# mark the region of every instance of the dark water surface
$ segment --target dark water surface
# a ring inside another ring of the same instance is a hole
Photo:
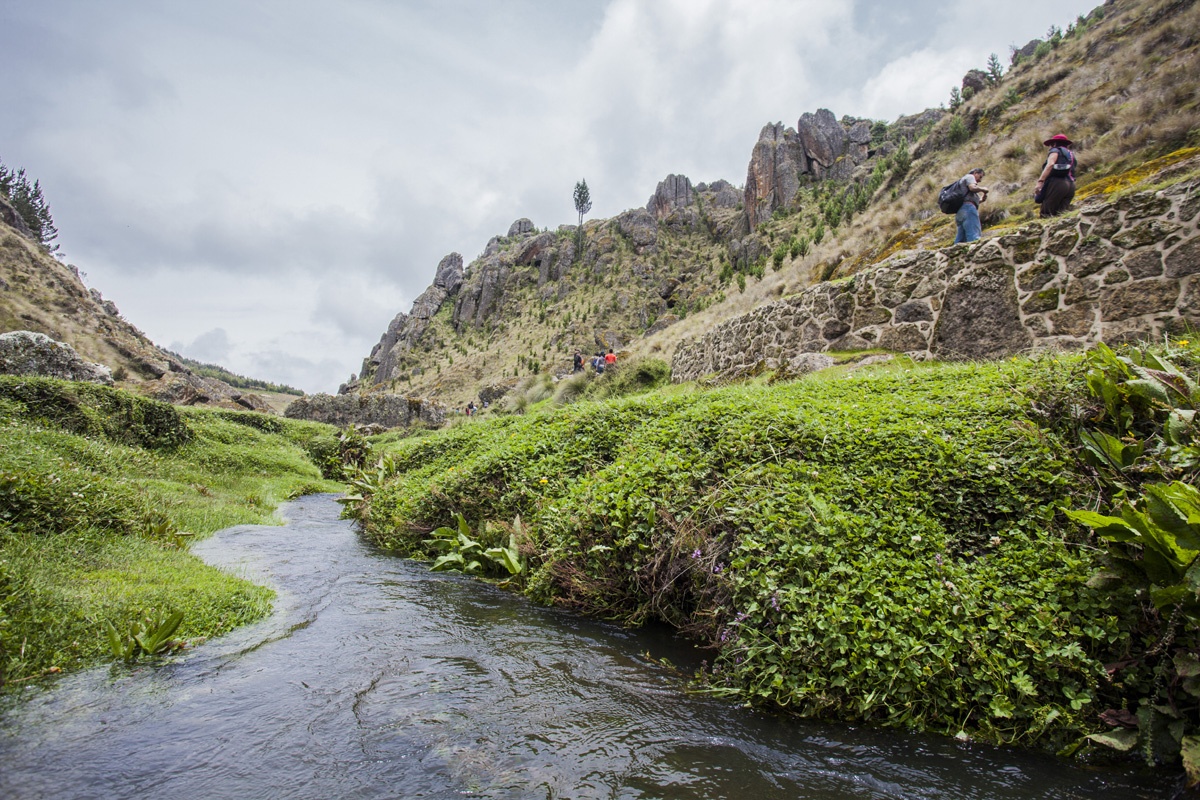
[[[339,507],[326,494],[286,505],[286,527],[234,527],[194,546],[202,558],[278,589],[275,615],[156,667],[100,669],[64,679],[0,716],[0,798],[172,798],[751,798],[906,798],[1169,798],[1169,782],[1152,776],[1090,769],[1049,758],[899,733],[810,724],[684,693],[682,679],[655,659],[694,666],[696,654],[664,633],[629,632],[533,606],[501,590],[372,551],[338,515]]]

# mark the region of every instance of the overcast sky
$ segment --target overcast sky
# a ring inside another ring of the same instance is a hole
[[[943,104],[968,68],[982,68],[993,51],[1008,65],[1009,51],[1099,5],[1099,0],[985,3],[873,0],[288,0],[253,2],[223,0],[0,0],[0,161],[41,181],[67,260],[157,344],[246,375],[329,393],[357,370],[390,321],[431,283],[438,260],[452,251],[471,261],[518,217],[548,229],[577,220],[571,195],[576,181],[587,179],[594,205],[589,218],[605,218],[646,203],[659,181],[672,172],[704,183],[723,178],[741,187],[761,127],[824,107],[843,115],[889,120]]]

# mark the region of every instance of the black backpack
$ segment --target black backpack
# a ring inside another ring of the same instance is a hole
[[[1050,177],[1072,177],[1076,162],[1073,152],[1061,147],[1052,148],[1050,152],[1057,152],[1059,157],[1055,163],[1051,167]]]
[[[967,193],[967,188],[964,179],[960,179],[942,188],[938,196],[938,204],[941,211],[946,214],[956,214],[964,203]]]

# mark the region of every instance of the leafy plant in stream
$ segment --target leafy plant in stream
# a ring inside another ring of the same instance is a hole
[[[127,632],[119,632],[111,622],[105,623],[109,646],[114,658],[132,662],[143,656],[151,656],[160,654],[174,648],[182,647],[182,643],[172,639],[182,622],[184,615],[182,611],[175,611],[170,614],[151,612],[143,617],[134,619],[130,624]]]
[[[501,569],[511,577],[519,576],[525,570],[525,563],[519,549],[519,542],[524,533],[519,516],[514,522],[507,544],[488,547],[473,538],[469,524],[461,514],[456,514],[456,527],[443,526],[433,530],[426,543],[442,553],[431,567],[431,571],[458,571],[468,574],[480,574],[495,573],[497,568]]]
[[[1200,492],[1192,485],[1200,455],[1195,439],[1195,407],[1200,398],[1200,386],[1165,354],[1130,347],[1119,353],[1101,344],[1088,357],[1087,387],[1101,407],[1092,410],[1079,434],[1084,459],[1092,468],[1113,513],[1067,509],[1067,516],[1092,529],[1108,546],[1108,568],[1093,579],[1094,584],[1131,586],[1145,609],[1136,645],[1112,669],[1115,683],[1125,688],[1119,705],[1102,712],[1101,720],[1113,726],[1108,732],[1090,735],[1070,749],[1071,753],[1087,740],[1126,752],[1138,747],[1148,762],[1182,760],[1192,786],[1200,782],[1200,558]],[[1190,358],[1188,350],[1177,355]]]

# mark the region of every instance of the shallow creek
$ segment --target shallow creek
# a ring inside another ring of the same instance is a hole
[[[0,711],[0,798],[613,798],[806,798],[954,798],[1167,798],[1170,782],[1147,774],[1091,769],[1045,757],[899,732],[813,724],[685,692],[685,679],[660,663],[664,658],[690,671],[702,656],[664,631],[631,632],[531,605],[519,597],[473,580],[429,572],[426,566],[379,553],[362,542],[328,494],[286,504],[287,525],[232,527],[194,546],[211,563],[273,586],[280,592],[273,616],[153,667],[98,669],[64,679]]]

